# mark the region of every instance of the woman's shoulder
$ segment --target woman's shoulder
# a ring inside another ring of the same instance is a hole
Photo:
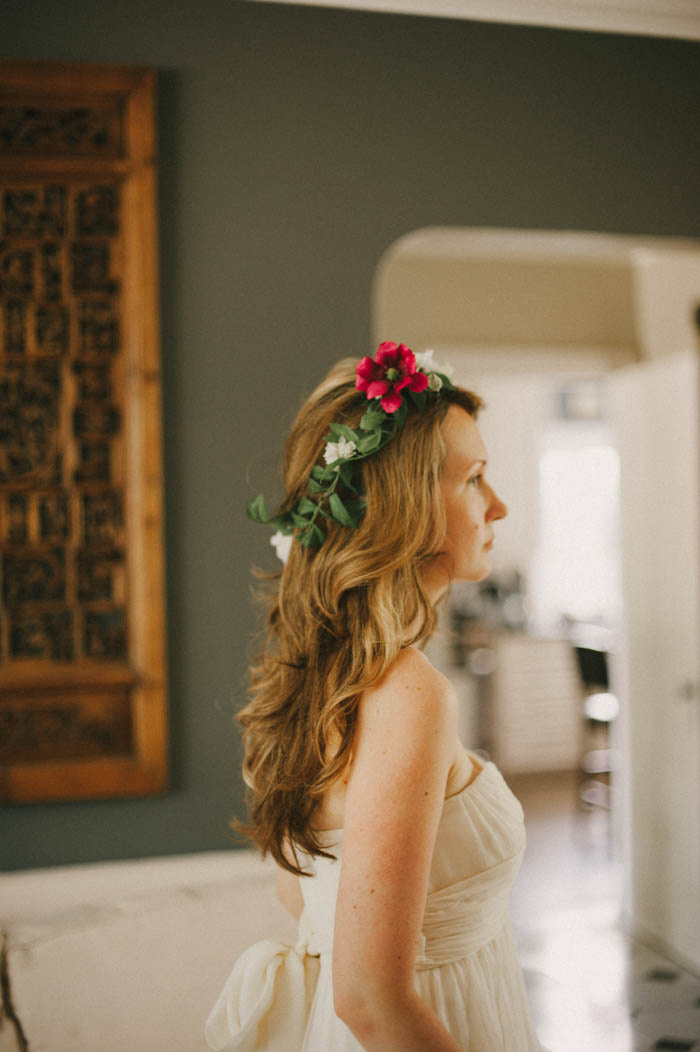
[[[338,829],[344,827],[346,792],[350,784],[375,783],[377,777],[390,776],[391,767],[403,766],[412,755],[422,769],[441,764],[446,742],[454,768],[454,752],[457,742],[457,699],[449,680],[417,649],[409,647],[402,651],[381,679],[360,696],[351,755],[346,767],[325,793],[315,823],[319,829]],[[383,792],[389,792],[391,786],[385,786]]]
[[[379,684],[377,684],[378,689],[391,689],[406,683],[449,693],[453,690],[450,680],[441,671],[437,669],[423,652],[412,645],[402,649],[398,656]]]
[[[423,710],[430,710],[436,715],[442,710],[450,710],[456,703],[456,696],[450,680],[434,666],[422,652],[411,646],[403,649],[382,678],[362,695],[359,713],[371,711],[399,709],[406,713],[405,704],[410,697],[411,707],[408,711],[418,714]]]

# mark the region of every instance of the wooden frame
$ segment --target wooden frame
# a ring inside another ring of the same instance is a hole
[[[157,260],[154,72],[144,68],[4,60],[0,62],[0,800],[21,802],[143,795],[163,792],[167,783],[167,706],[159,324],[157,305]]]

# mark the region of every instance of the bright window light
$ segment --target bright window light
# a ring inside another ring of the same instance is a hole
[[[621,604],[619,580],[619,458],[615,448],[610,442],[596,440],[589,429],[568,425],[565,432],[557,427],[544,438],[539,468],[540,496],[540,536],[532,573],[531,605],[534,619],[542,630],[558,627],[562,613],[581,620],[603,619],[611,625],[616,622]]]

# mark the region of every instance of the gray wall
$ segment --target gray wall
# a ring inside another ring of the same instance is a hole
[[[300,400],[338,355],[369,353],[369,304],[372,273],[383,250],[402,233],[429,224],[483,225],[700,236],[700,44],[694,42],[215,0],[103,0],[99,3],[23,1],[3,6],[1,52],[6,56],[150,65],[159,71],[160,203],[164,445],[171,711],[171,789],[163,798],[6,806],[0,810],[0,849],[6,869],[231,847],[226,820],[241,809],[240,753],[231,713],[244,700],[246,660],[253,625],[249,563],[278,567],[267,530],[245,518],[244,502],[261,489],[274,502],[283,436]]]

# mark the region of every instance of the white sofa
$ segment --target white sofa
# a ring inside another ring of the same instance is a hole
[[[275,862],[247,849],[23,871],[0,875],[0,916],[4,965],[2,1013],[0,1017],[0,1052],[163,1052],[207,1052],[203,1024],[238,954],[250,943],[272,935],[294,943],[297,923],[275,897]]]

